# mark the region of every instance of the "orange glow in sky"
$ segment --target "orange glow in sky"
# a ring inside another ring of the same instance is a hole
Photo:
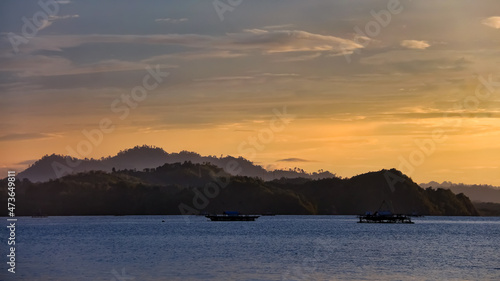
[[[497,1],[353,1],[247,1],[220,16],[210,1],[138,2],[127,8],[99,2],[98,13],[92,1],[65,1],[34,29],[35,36],[27,36],[23,16],[30,20],[37,11],[45,11],[35,2],[7,2],[1,4],[0,31],[0,92],[2,96],[0,127],[0,172],[5,175],[9,168],[19,172],[44,155],[52,153],[92,158],[114,155],[121,150],[144,144],[162,147],[166,152],[193,151],[203,155],[222,155],[242,156],[268,169],[299,167],[311,172],[323,169],[344,177],[382,169],[398,168],[418,182],[443,181],[500,185],[500,20]]]

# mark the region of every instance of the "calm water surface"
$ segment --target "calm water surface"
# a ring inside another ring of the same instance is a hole
[[[262,217],[254,222],[211,222],[202,217],[162,216],[105,216],[101,217],[80,217],[18,218],[16,233],[16,253],[17,259],[16,274],[8,274],[6,262],[2,262],[0,280],[239,280],[500,280],[500,218],[454,217],[436,217],[414,218],[415,225],[377,224],[357,224],[355,216],[286,216]],[[8,237],[8,231],[4,228],[2,237]]]

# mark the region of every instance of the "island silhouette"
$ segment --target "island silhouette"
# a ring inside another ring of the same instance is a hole
[[[390,202],[394,212],[402,214],[425,215],[475,216],[480,214],[469,198],[462,193],[457,194],[446,188],[421,187],[409,177],[395,169],[387,169],[358,175],[351,178],[341,178],[328,171],[309,173],[299,169],[268,171],[243,158],[204,156],[191,152],[169,153],[160,148],[148,146],[138,146],[119,153],[115,156],[99,159],[85,159],[81,160],[59,155],[47,155],[19,174],[16,186],[18,204],[17,209],[18,215],[31,215],[41,211],[46,215],[195,215],[211,213],[221,213],[227,210],[236,210],[244,214],[325,215],[341,215],[362,214],[376,209],[383,200]],[[77,163],[72,172],[58,177],[53,167],[66,165],[70,162]],[[0,199],[5,202],[3,196],[8,193],[3,192]],[[1,183],[2,189],[8,185]],[[6,207],[0,215],[5,215]]]

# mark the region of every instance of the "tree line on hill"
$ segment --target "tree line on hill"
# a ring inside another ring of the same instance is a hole
[[[214,213],[220,213],[226,210],[233,210],[249,214],[272,213],[276,214],[325,215],[336,214],[349,215],[362,214],[368,211],[376,211],[382,201],[388,201],[394,213],[429,215],[478,215],[477,211],[467,196],[461,194],[457,195],[446,189],[421,188],[408,177],[394,169],[368,173],[345,179],[334,177],[321,179],[299,178],[283,178],[270,181],[265,181],[258,177],[235,176],[210,163],[200,164],[189,162],[166,164],[155,168],[114,170],[109,172],[101,171],[83,172],[41,182],[33,182],[27,179],[16,181],[16,215],[31,215],[40,213],[51,216],[58,215],[168,215]],[[0,182],[0,201],[3,206],[7,201],[6,178]],[[0,215],[8,215],[6,206],[0,209]]]

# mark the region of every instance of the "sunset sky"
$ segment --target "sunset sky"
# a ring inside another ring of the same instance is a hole
[[[193,151],[201,154],[242,156],[268,169],[298,167],[310,172],[325,169],[344,177],[382,169],[398,168],[418,182],[443,181],[500,185],[500,6],[497,0],[474,1],[456,0],[432,1],[401,0],[365,1],[286,0],[268,1],[253,0],[103,1],[49,1],[48,7],[41,7],[37,1],[11,1],[0,2],[0,171],[5,178],[7,169],[21,171],[43,155],[52,153],[92,158],[114,155],[121,150],[144,144],[159,146],[168,152]]]

